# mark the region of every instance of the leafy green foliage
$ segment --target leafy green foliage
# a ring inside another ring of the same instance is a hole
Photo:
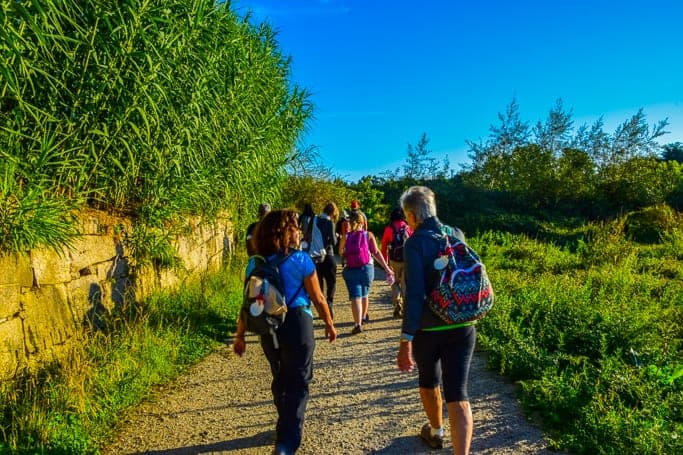
[[[78,234],[75,224],[75,210],[78,206],[80,201],[76,199],[55,198],[50,191],[50,185],[45,182],[29,187],[20,187],[13,178],[10,163],[0,164],[0,254],[11,251],[22,252],[41,245],[48,245],[59,252],[62,246],[68,246]]]
[[[334,202],[340,210],[348,205],[350,201],[356,198],[355,192],[339,179],[331,181],[309,175],[291,176],[290,177],[284,187],[283,194],[283,206],[295,208],[301,212],[306,204],[311,204],[315,213],[321,213],[327,202]]]
[[[680,228],[683,224],[683,218],[667,205],[661,204],[630,213],[627,215],[624,228],[627,235],[633,240],[644,243],[656,243],[660,241],[663,235],[672,233]]]
[[[631,243],[624,233],[627,216],[609,223],[579,227],[582,234],[561,246],[520,235],[488,232],[470,240],[483,256],[496,291],[496,308],[479,324],[479,341],[487,349],[490,365],[522,385],[521,397],[527,409],[540,420],[553,439],[555,447],[577,453],[631,453],[658,454],[679,453],[683,447],[678,436],[683,428],[683,415],[680,411],[683,400],[683,361],[681,341],[683,337],[683,264],[678,248],[683,238],[676,229],[665,236],[662,243],[650,246]]]

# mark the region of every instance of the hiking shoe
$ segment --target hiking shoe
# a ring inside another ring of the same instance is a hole
[[[431,449],[443,449],[443,437],[436,435],[432,436],[431,431],[431,427],[429,423],[426,423],[422,428],[420,434],[421,439],[423,439]]]
[[[284,447],[280,445],[277,445],[274,450],[273,449],[272,455],[290,455],[292,452],[289,451]]]
[[[362,330],[360,325],[357,325],[352,329],[351,334],[357,334],[361,333]]]
[[[362,322],[365,323],[371,322],[370,321],[370,319],[368,314],[366,314],[364,318],[363,316]]]

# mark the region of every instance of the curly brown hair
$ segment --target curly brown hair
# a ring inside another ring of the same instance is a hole
[[[287,209],[270,211],[259,223],[254,234],[253,243],[257,253],[262,256],[268,256],[286,250],[292,242],[292,234],[298,231],[299,227],[298,222],[298,212]]]

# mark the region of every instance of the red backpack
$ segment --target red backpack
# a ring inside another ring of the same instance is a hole
[[[367,231],[351,231],[346,236],[346,241],[344,249],[344,255],[347,267],[354,268],[359,268],[369,263],[370,261],[370,256]]]

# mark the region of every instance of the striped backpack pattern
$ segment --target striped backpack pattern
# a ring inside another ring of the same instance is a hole
[[[440,271],[438,285],[427,295],[427,303],[432,312],[447,324],[458,324],[477,320],[485,316],[492,307],[494,302],[493,290],[484,265],[475,251],[470,248],[467,244],[453,235],[449,227],[444,226],[441,235],[436,234],[432,237],[439,242],[440,246],[438,255],[434,262],[434,270]]]

